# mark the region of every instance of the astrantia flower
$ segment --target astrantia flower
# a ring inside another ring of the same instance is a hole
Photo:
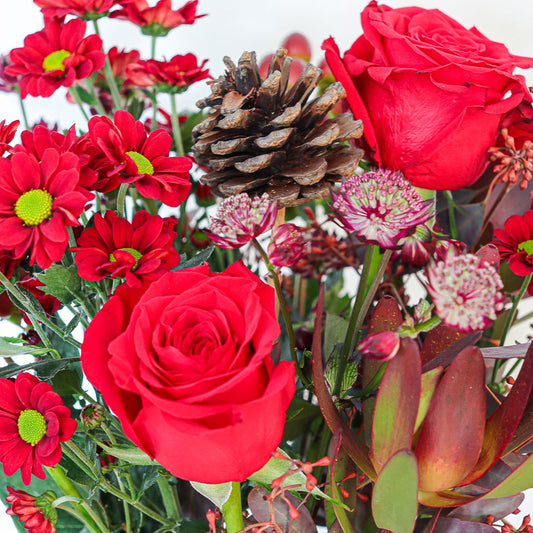
[[[23,152],[16,153],[9,159],[0,159],[0,241],[4,247],[13,249],[15,256],[20,258],[30,249],[30,265],[37,263],[43,270],[62,258],[68,244],[69,237],[66,226],[76,226],[88,198],[88,192],[77,190],[80,177],[79,159],[75,154],[67,152],[61,155],[55,148],[49,148],[44,151],[40,164],[33,155]]]
[[[288,267],[293,265],[301,259],[304,253],[304,248],[307,241],[304,232],[307,230],[291,223],[285,223],[280,225],[273,230],[271,241],[268,248],[269,259],[273,265],[280,267],[284,266]]]
[[[7,485],[9,495],[6,499],[6,502],[12,505],[6,511],[7,515],[17,516],[19,521],[24,524],[24,528],[30,533],[56,533],[55,525],[57,520],[57,513],[51,504],[57,497],[51,490],[36,498],[22,490],[16,490]]]
[[[5,126],[5,119],[0,124],[0,157],[6,152],[12,152],[13,148],[9,144],[13,139],[15,135],[17,129],[20,123],[21,122],[17,120],[12,122],[9,125]]]
[[[172,218],[163,218],[141,210],[134,215],[132,223],[118,216],[114,211],[108,210],[103,218],[98,212],[94,217],[94,226],[85,230],[77,240],[78,246],[70,250],[76,252],[75,261],[81,278],[91,281],[99,281],[109,274],[113,277],[125,278],[128,286],[141,286],[143,280],[154,281],[179,264],[180,256],[172,245],[178,235],[171,229],[177,221]]]
[[[208,69],[202,70],[207,62],[205,59],[200,65],[195,55],[190,53],[183,55],[177,55],[168,61],[159,61],[152,59],[144,61],[143,60],[128,65],[127,70],[128,79],[135,85],[141,87],[149,87],[157,85],[160,91],[172,93],[184,91],[193,83],[210,77]]]
[[[24,41],[24,47],[15,49],[10,52],[10,59],[13,64],[5,68],[5,73],[14,76],[20,76],[19,86],[22,99],[28,95],[50,97],[60,86],[71,87],[76,81],[87,77],[104,66],[105,58],[100,37],[94,34],[84,38],[86,27],[86,23],[78,18],[65,23],[56,18],[45,18],[45,26],[43,30],[27,36]]]
[[[215,216],[211,219],[209,227],[205,232],[214,243],[223,248],[237,248],[241,247],[273,227],[277,212],[277,203],[272,201],[266,193],[259,197],[250,198],[245,192],[224,199],[220,202]]]
[[[458,255],[452,247],[444,260],[436,262],[428,267],[427,272],[428,284],[427,289],[433,300],[436,313],[446,325],[464,332],[470,332],[485,329],[504,308],[505,298],[501,291],[503,287],[499,274],[494,267],[476,255],[470,254]]]
[[[167,132],[159,129],[148,134],[143,123],[135,120],[131,114],[126,111],[117,111],[114,115],[114,122],[106,117],[93,117],[89,122],[89,136],[93,146],[99,150],[99,154],[91,160],[91,166],[98,171],[102,180],[109,180],[104,190],[109,192],[123,183],[135,183],[138,192],[146,198],[154,198],[171,207],[176,207],[186,198],[191,187],[189,172],[192,166],[191,159],[184,157],[168,157],[172,144],[172,138]]]
[[[518,215],[514,215],[507,219],[504,225],[504,229],[498,229],[494,230],[495,241],[493,242],[497,247],[502,260],[507,260],[511,271],[519,276],[525,277],[533,272],[533,209],[527,212],[522,216]]]
[[[155,6],[151,7],[146,0],[129,0],[121,2],[124,8],[115,12],[110,16],[117,18],[128,20],[140,26],[143,33],[148,35],[157,36],[164,36],[172,29],[184,24],[191,24],[198,18],[206,15],[196,15],[198,0],[190,1],[177,10],[173,10],[171,0],[159,0]]]
[[[400,172],[380,169],[376,171],[367,172],[361,176],[353,176],[342,184],[339,191],[332,191],[333,208],[344,227],[349,231],[355,231],[359,237],[378,244],[384,248],[390,248],[398,246],[398,240],[407,235],[418,225],[426,222],[433,214],[432,200],[423,201],[418,194]]]
[[[35,4],[41,7],[44,15],[50,17],[63,17],[67,15],[73,15],[88,19],[96,19],[107,15],[107,12],[115,5],[119,5],[119,0],[34,0]]]
[[[54,392],[50,385],[27,373],[23,372],[18,374],[15,380],[0,378],[0,460],[6,475],[11,476],[20,469],[23,483],[27,486],[31,481],[32,474],[41,479],[46,478],[43,466],[54,466],[60,461],[62,452],[60,443],[70,440],[75,431],[78,423],[70,417],[70,411],[63,403],[60,396]]]

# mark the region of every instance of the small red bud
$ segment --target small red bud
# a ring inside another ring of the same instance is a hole
[[[342,496],[346,499],[350,496],[349,492],[345,489],[342,487],[340,486],[338,487],[340,491]]]
[[[284,479],[284,476],[281,476],[277,478],[273,480],[272,480],[271,484],[270,484],[272,488],[277,488],[281,487],[282,484]]]
[[[307,476],[306,487],[307,491],[311,491],[315,488],[317,484],[317,480],[313,475],[309,474]]]
[[[320,466],[329,466],[333,460],[329,457],[326,456],[313,463],[313,466],[317,467]]]
[[[299,517],[299,512],[288,500],[287,502],[289,509],[289,513],[291,517],[293,520],[297,521]]]
[[[507,376],[505,379],[508,384],[510,385],[514,385],[515,381],[515,379],[511,376]]]
[[[485,520],[488,525],[492,525],[495,519],[493,515],[487,515],[485,519]]]
[[[216,533],[216,514],[210,509],[206,512],[206,516],[209,526],[211,532]]]

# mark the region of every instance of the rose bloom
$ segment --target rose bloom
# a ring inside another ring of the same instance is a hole
[[[294,367],[292,362],[283,361],[275,367],[269,355],[280,331],[276,317],[274,291],[239,262],[233,264],[222,273],[212,273],[207,265],[170,272],[143,289],[119,288],[98,313],[87,329],[81,351],[82,370],[121,422],[124,432],[134,443],[180,479],[209,483],[242,481],[265,465],[281,440],[287,409],[295,390]]]
[[[89,130],[88,134],[92,144],[99,151],[92,159],[90,166],[99,172],[101,181],[108,182],[100,185],[100,190],[106,192],[114,189],[122,183],[135,183],[138,192],[146,198],[154,198],[171,207],[177,207],[187,196],[191,187],[189,172],[192,166],[191,160],[185,157],[168,157],[172,144],[172,138],[167,132],[160,129],[148,133],[142,121],[136,121],[128,111],[116,111],[113,121],[106,117],[92,117],[89,122]]]
[[[527,276],[533,272],[533,210],[529,210],[522,216],[518,215],[514,215],[507,219],[504,225],[504,229],[495,229],[494,232],[495,239],[492,244],[496,245],[500,254],[502,260],[508,261],[509,268],[515,274],[523,277]]]
[[[178,235],[172,229],[178,220],[150,214],[146,211],[139,211],[134,215],[132,223],[125,219],[119,218],[114,211],[108,210],[103,218],[99,213],[95,214],[93,227],[85,229],[77,240],[78,246],[70,249],[76,253],[75,260],[80,278],[92,281],[99,281],[109,274],[113,277],[124,278],[129,286],[141,286],[143,281],[153,281],[159,278],[167,271],[177,266],[181,258],[172,245]]]
[[[532,101],[523,76],[513,74],[514,67],[527,68],[533,66],[533,59],[512,55],[503,44],[491,41],[474,28],[469,30],[438,10],[428,10],[418,7],[392,8],[372,1],[361,14],[364,33],[341,58],[337,45],[331,37],[322,44],[334,76],[342,83],[347,93],[347,101],[355,116],[364,121],[364,144],[367,152],[379,166],[402,171],[412,184],[422,188],[440,190],[455,190],[469,185],[476,181],[488,164],[487,149],[495,142],[501,118],[524,99]]]
[[[148,35],[159,36],[164,36],[172,29],[184,24],[193,24],[196,19],[206,15],[196,15],[198,0],[190,1],[177,10],[172,10],[172,0],[159,0],[155,6],[151,7],[146,0],[123,0],[121,3],[123,8],[113,13],[110,17],[128,20],[140,26],[143,33]]]
[[[185,90],[192,84],[196,82],[210,77],[208,69],[202,70],[207,61],[205,59],[200,65],[195,55],[190,53],[183,55],[177,55],[168,61],[159,61],[152,59],[145,61],[142,60],[127,66],[127,75],[130,82],[139,87],[150,87],[156,85],[164,92],[181,92]]]
[[[5,248],[12,248],[16,257],[21,257],[30,249],[30,265],[37,263],[39,267],[46,269],[54,262],[61,260],[68,244],[69,236],[66,227],[79,225],[78,218],[81,214],[87,201],[90,197],[87,192],[77,186],[80,178],[79,159],[75,154],[69,152],[61,154],[54,148],[47,148],[44,152],[40,164],[33,155],[23,152],[17,152],[8,159],[0,159],[0,241]]]
[[[45,26],[43,30],[27,36],[24,41],[24,47],[15,49],[10,52],[10,59],[13,64],[5,68],[5,72],[10,75],[20,76],[19,84],[21,97],[25,99],[26,95],[49,97],[61,86],[70,87],[78,80],[86,78],[103,67],[105,62],[105,54],[102,50],[102,42],[99,36],[94,34],[84,38],[86,23],[78,18],[65,23],[55,18],[45,18]]]
[[[4,473],[9,477],[20,469],[23,483],[29,486],[32,475],[44,480],[46,476],[42,466],[54,466],[60,461],[62,453],[60,442],[69,441],[77,427],[76,421],[70,417],[70,409],[64,406],[60,396],[54,392],[50,385],[27,373],[21,372],[15,380],[0,378],[0,460],[3,464]]]
[[[22,490],[16,490],[7,485],[9,495],[6,499],[6,502],[12,505],[6,511],[7,515],[17,516],[20,523],[24,523],[24,528],[30,533],[56,533],[55,525],[57,520],[57,513],[50,503],[57,497],[54,493],[50,491],[38,498],[31,495]]]
[[[34,0],[35,4],[42,8],[43,14],[48,17],[63,17],[67,15],[73,15],[90,19],[100,18],[101,16],[105,16],[108,11],[115,5],[119,4],[119,0]]]

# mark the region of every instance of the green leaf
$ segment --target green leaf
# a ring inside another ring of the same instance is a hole
[[[414,431],[416,433],[424,420],[427,413],[437,386],[443,372],[442,367],[437,367],[427,372],[424,372],[421,377],[421,391],[420,400]]]
[[[533,455],[531,455],[507,477],[493,489],[482,496],[482,499],[493,498],[497,498],[510,496],[531,488],[533,476]]]
[[[54,391],[61,396],[72,394],[78,394],[81,389],[82,381],[80,372],[72,368],[67,368],[58,372],[52,379],[52,384]]]
[[[211,484],[195,482],[191,481],[190,484],[195,490],[204,496],[221,509],[228,500],[231,494],[232,488],[232,482],[228,482],[216,484]]]
[[[7,342],[5,338],[0,337],[0,357],[11,357],[19,355],[27,354],[40,355],[51,351],[47,348],[38,347],[19,344],[14,344]]]
[[[119,445],[109,446],[99,441],[99,446],[108,454],[120,459],[131,465],[159,466],[157,462],[149,457],[146,453],[139,449],[124,445]]]
[[[50,379],[62,369],[79,360],[74,358],[68,359],[55,359],[51,360],[49,359],[32,363],[25,365],[10,365],[0,368],[0,378],[6,378],[14,376],[21,372],[34,369],[42,380],[46,380]]]
[[[147,467],[143,467],[142,481],[136,495],[136,499],[140,499],[140,498],[144,493],[147,490],[156,482],[160,474],[161,467],[157,466],[149,466]]]
[[[37,275],[40,281],[45,284],[43,291],[56,297],[64,304],[68,304],[81,295],[81,278],[78,276],[75,264],[67,267],[57,263],[54,263],[43,273]]]
[[[324,336],[324,353],[328,358],[332,353],[335,345],[344,341],[349,322],[345,319],[332,313],[326,312],[326,318]]]
[[[421,364],[417,344],[411,339],[406,338],[401,340],[400,348],[396,356],[390,360],[380,383],[375,404],[372,428],[372,438],[370,456],[375,467],[378,472],[398,450],[411,448],[413,434],[420,400],[421,382]]]
[[[200,251],[189,259],[188,260],[185,254],[181,254],[181,263],[173,270],[181,270],[187,268],[194,267],[202,264],[207,261],[214,251],[216,246],[211,245],[206,248]]]
[[[375,483],[372,496],[372,513],[377,526],[395,533],[412,533],[416,521],[418,506],[417,502],[418,484],[418,475],[417,462],[413,453],[408,450],[400,450],[385,464]]]

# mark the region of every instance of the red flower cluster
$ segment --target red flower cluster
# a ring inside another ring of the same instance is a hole
[[[177,55],[168,61],[159,61],[152,59],[130,64],[127,68],[127,76],[130,82],[140,87],[149,87],[157,85],[162,92],[181,92],[187,89],[187,87],[196,82],[210,77],[208,69],[202,70],[207,61],[205,59],[200,65],[195,55],[189,53],[185,55]]]
[[[172,144],[172,138],[167,132],[159,129],[148,134],[143,123],[135,120],[131,114],[125,111],[117,111],[114,116],[114,122],[106,117],[93,117],[89,122],[89,130],[88,135],[92,144],[97,151],[91,162],[91,167],[97,170],[100,176],[101,184],[98,190],[107,191],[115,189],[122,183],[135,183],[138,192],[147,198],[155,198],[172,207],[178,206],[187,196],[191,187],[188,173],[192,166],[190,159],[183,157],[168,157]]]
[[[70,440],[75,431],[78,423],[70,417],[70,411],[63,403],[60,396],[54,392],[50,385],[27,373],[22,372],[13,380],[0,378],[0,460],[3,464],[4,473],[9,477],[20,469],[23,483],[27,486],[31,481],[32,474],[41,479],[46,478],[43,466],[54,466],[60,461],[62,452],[60,443]]]
[[[63,17],[67,15],[74,15],[80,17],[89,19],[94,18],[99,18],[98,15],[103,16],[115,5],[119,4],[119,0],[34,0],[35,4],[42,8],[43,14],[48,17]]]
[[[31,248],[30,265],[37,263],[43,269],[48,268],[52,263],[61,259],[68,244],[69,237],[66,227],[79,225],[78,219],[91,195],[79,187],[80,165],[78,156],[70,152],[61,153],[56,149],[51,147],[44,150],[40,162],[30,153],[19,151],[9,158],[0,159],[0,236],[3,246],[13,250],[16,258],[22,257]]]
[[[500,254],[502,260],[507,260],[510,268],[512,272],[519,276],[525,277],[533,272],[533,210],[529,210],[523,216],[517,215],[512,216],[504,223],[504,229],[494,229],[495,242],[491,243],[496,245]]]
[[[143,281],[153,281],[159,278],[167,271],[177,266],[181,258],[172,245],[178,235],[171,229],[178,221],[172,218],[162,218],[156,215],[152,216],[147,211],[139,211],[134,215],[132,223],[118,217],[114,211],[107,210],[104,217],[97,213],[94,217],[94,226],[85,230],[77,240],[78,246],[70,250],[76,252],[75,261],[81,278],[91,281],[99,281],[109,274],[113,277],[126,278],[127,286],[140,287]]]
[[[17,516],[20,522],[24,524],[24,528],[30,533],[56,533],[55,524],[57,517],[55,510],[48,505],[46,494],[42,497],[36,498],[22,490],[16,490],[8,486],[7,487],[9,495],[5,500],[12,505],[6,511],[8,515]],[[45,500],[42,503],[38,500]]]
[[[12,152],[13,148],[9,144],[14,138],[17,129],[20,123],[21,122],[17,120],[12,122],[6,126],[4,119],[0,124],[0,157],[6,152]]]
[[[86,23],[79,19],[72,20],[66,23],[56,18],[45,18],[45,26],[43,30],[27,36],[24,41],[24,47],[12,50],[10,54],[11,65],[4,70],[7,74],[20,77],[19,87],[22,99],[28,95],[50,97],[60,86],[71,87],[76,81],[87,77],[104,66],[105,60],[105,54],[102,50],[102,42],[99,36],[93,34],[85,38]]]
[[[155,7],[150,7],[146,0],[121,0],[122,9],[114,12],[111,16],[117,18],[128,20],[141,27],[142,32],[147,35],[162,36],[166,35],[170,30],[184,24],[193,24],[196,19],[206,15],[196,15],[198,0],[189,1],[178,10],[173,10],[171,0],[159,0]]]

